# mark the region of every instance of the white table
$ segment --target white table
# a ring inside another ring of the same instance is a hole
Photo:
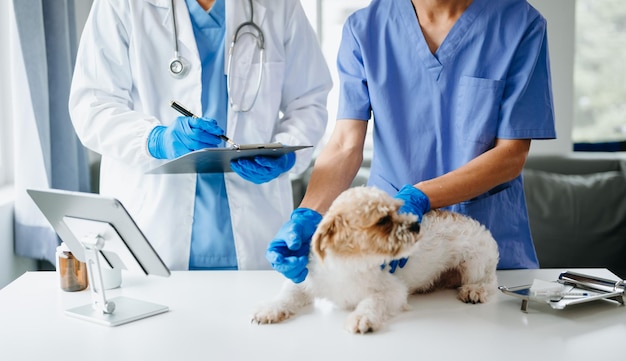
[[[115,327],[109,327],[67,316],[63,310],[92,302],[89,291],[71,293],[60,290],[56,272],[28,272],[0,291],[0,360],[143,360],[361,360],[392,361],[415,360],[599,360],[626,360],[626,307],[603,300],[556,310],[545,304],[531,302],[527,314],[520,311],[521,300],[499,293],[487,304],[471,305],[458,302],[452,289],[425,295],[410,296],[413,309],[395,317],[378,333],[354,336],[342,328],[347,313],[324,302],[318,302],[293,319],[281,324],[261,325],[250,324],[250,314],[259,302],[272,298],[280,288],[282,276],[272,271],[174,272],[170,278],[124,274],[121,288],[107,291],[107,297],[125,296],[170,306],[169,312]],[[555,280],[562,270],[532,270],[498,271],[499,284],[509,286],[529,284],[535,279]],[[584,269],[575,271],[612,279],[618,278],[604,269]]]

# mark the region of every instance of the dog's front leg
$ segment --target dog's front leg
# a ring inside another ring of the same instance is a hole
[[[387,289],[387,292],[378,292],[370,295],[358,303],[354,311],[350,313],[345,323],[345,328],[350,332],[363,334],[379,330],[390,317],[408,308],[406,291],[389,292]]]
[[[288,279],[283,285],[281,291],[275,299],[258,308],[253,314],[251,322],[259,324],[264,324],[277,323],[285,320],[292,316],[300,309],[312,303],[313,299],[312,295],[308,291],[305,285],[306,283],[295,284]]]

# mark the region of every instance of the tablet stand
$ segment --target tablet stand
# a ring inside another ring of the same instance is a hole
[[[89,281],[92,303],[82,306],[68,309],[64,312],[71,316],[109,326],[119,325],[169,311],[169,307],[125,297],[117,297],[110,300],[106,297],[102,271],[106,268],[124,270],[138,274],[170,277],[170,271],[119,200],[98,194],[50,189],[37,190],[27,189],[28,193],[47,219],[58,235],[70,250],[75,258],[86,263]]]
[[[92,297],[92,304],[65,310],[68,315],[109,326],[119,325],[168,311],[169,307],[126,297],[118,297],[107,301],[102,274],[102,266],[99,253],[105,248],[105,243],[111,243],[114,250],[115,245],[124,244],[120,236],[109,223],[68,217],[64,217],[70,229],[80,241],[83,248],[88,275],[90,292]],[[96,233],[90,232],[85,235],[85,229],[101,229]],[[128,258],[122,254],[120,258]]]
[[[105,314],[112,314],[115,309],[115,303],[107,301],[105,294],[104,282],[103,282],[100,262],[98,252],[103,248],[104,240],[100,235],[95,235],[90,237],[86,237],[80,242],[84,246],[89,283],[89,288],[92,296],[93,308],[100,311]]]

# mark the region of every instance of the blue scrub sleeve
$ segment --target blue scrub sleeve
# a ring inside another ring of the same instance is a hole
[[[554,117],[546,25],[545,18],[539,17],[528,27],[529,31],[521,42],[511,63],[511,67],[507,76],[507,82],[504,90],[503,99],[500,110],[500,124],[497,137],[507,139],[552,139],[556,137],[556,133],[554,125]]]
[[[339,90],[340,92],[337,119],[350,119],[369,120],[371,117],[371,106],[368,85],[360,46],[352,31],[350,19],[344,24],[337,60],[337,67],[339,75]]]

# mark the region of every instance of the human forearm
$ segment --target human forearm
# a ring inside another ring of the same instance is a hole
[[[530,145],[530,140],[498,140],[494,148],[457,169],[434,179],[423,181],[415,185],[428,196],[433,209],[447,206],[471,199],[484,193],[496,186],[515,178],[520,174],[525,163]]]
[[[327,153],[327,157],[320,156],[315,164],[314,170],[310,179],[306,194],[300,206],[313,209],[323,214],[338,195],[349,187],[360,166],[360,161],[350,158],[350,161],[337,154],[332,155]]]
[[[306,193],[300,206],[313,209],[320,213],[324,213],[336,197],[349,187],[360,167],[363,159],[363,147],[367,122],[355,120],[341,120],[336,127],[329,142],[324,148],[315,163]]]

